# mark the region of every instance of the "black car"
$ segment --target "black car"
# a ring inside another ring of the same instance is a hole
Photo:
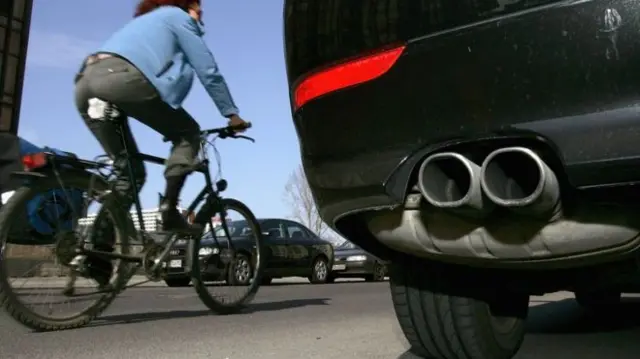
[[[284,41],[293,120],[299,139],[304,170],[322,218],[345,237],[381,259],[389,260],[392,296],[399,320],[417,356],[448,358],[509,358],[515,355],[523,340],[529,295],[567,290],[575,292],[580,303],[616,303],[639,277],[636,261],[640,252],[640,227],[637,207],[640,177],[640,37],[640,1],[494,0],[284,0]]]
[[[329,278],[330,271],[334,258],[333,248],[330,243],[319,238],[302,224],[287,219],[259,219],[260,226],[263,232],[265,243],[266,269],[263,279],[263,284],[269,284],[273,278],[296,276],[306,277],[313,283],[326,283]],[[231,285],[247,285],[251,279],[253,260],[253,240],[246,239],[250,230],[245,221],[234,221],[227,223],[236,253],[236,261],[221,260],[221,255],[228,246],[225,241],[226,236],[221,227],[216,229],[217,245],[211,232],[206,233],[202,238],[201,247],[199,255],[204,281],[225,281]],[[184,268],[186,252],[186,241],[179,240],[171,251],[167,263],[168,274],[164,282],[171,287],[190,285],[190,278],[184,275]],[[233,271],[225,263],[233,262],[236,267]]]
[[[334,248],[334,262],[330,277],[331,281],[340,278],[363,278],[367,281],[384,281],[387,272],[386,265],[379,259],[365,251],[351,242],[347,241]]]

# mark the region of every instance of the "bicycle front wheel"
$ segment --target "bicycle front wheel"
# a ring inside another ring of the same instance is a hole
[[[212,213],[211,218],[217,215],[220,222],[219,226],[214,226],[199,240],[192,241],[192,282],[199,297],[205,305],[217,314],[232,314],[240,311],[253,300],[261,284],[264,268],[264,242],[259,222],[249,208],[238,200],[226,198],[220,200],[223,208],[222,213]],[[224,294],[217,294],[218,290]],[[241,292],[235,296],[231,294]]]

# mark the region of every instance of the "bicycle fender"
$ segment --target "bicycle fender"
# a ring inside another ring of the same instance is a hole
[[[45,178],[48,176],[44,173],[39,172],[23,171],[18,171],[20,172],[15,172],[11,173],[11,176],[15,178],[27,178],[25,179],[32,178]]]

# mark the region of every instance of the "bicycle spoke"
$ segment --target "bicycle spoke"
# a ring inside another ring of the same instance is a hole
[[[222,313],[229,313],[238,311],[253,299],[259,287],[263,269],[262,250],[263,246],[261,232],[259,224],[248,208],[239,202],[231,199],[220,199],[224,209],[218,213],[220,223],[218,227],[212,226],[210,233],[206,234],[195,246],[198,250],[192,261],[196,263],[192,272],[194,286],[202,301],[215,312]]]
[[[0,275],[0,298],[9,314],[22,323],[37,330],[63,329],[83,325],[100,313],[114,298],[122,286],[121,261],[108,262],[108,266],[99,265],[80,255],[82,247],[94,245],[93,241],[96,237],[87,223],[81,216],[85,217],[90,206],[102,204],[95,199],[100,197],[101,192],[95,185],[95,175],[78,176],[73,172],[60,172],[55,176],[40,178],[18,189],[0,212]],[[128,242],[125,237],[119,244],[115,243],[114,250],[128,252]]]

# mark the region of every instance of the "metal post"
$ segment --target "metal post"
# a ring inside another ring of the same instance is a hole
[[[31,19],[33,4],[33,0],[20,0],[24,2],[24,10],[22,15],[21,44],[17,69],[16,84],[14,92],[14,105],[13,116],[10,129],[11,133],[17,134],[20,120],[20,112],[25,71],[26,67],[26,62],[30,31]]]
[[[2,116],[4,104],[4,93],[6,75],[8,64],[10,39],[12,31],[13,19],[14,3],[13,1],[9,1],[8,5],[5,5],[7,10],[6,14],[2,14],[0,16],[4,16],[6,15],[5,24],[0,26],[5,27],[5,31],[4,38],[0,39],[2,41],[3,49],[1,54],[0,69],[0,116]],[[5,120],[9,122],[9,131],[13,126],[11,118]],[[0,125],[2,125],[3,119],[0,117]]]
[[[26,58],[33,0],[10,0],[6,6],[6,15],[5,34],[3,39],[0,39],[3,43],[4,50],[1,55],[0,82],[0,106],[7,105],[12,107],[10,119],[3,119],[9,122],[8,130],[10,133],[17,134],[19,122],[20,102],[21,102],[25,69],[26,65]],[[10,94],[5,92],[5,83],[9,69],[8,62],[10,57],[17,57],[17,67],[10,70],[16,72],[15,83],[13,90],[11,103],[4,103],[3,99]],[[20,34],[20,46],[17,55],[11,55],[9,45],[14,32],[16,23],[21,23]],[[21,1],[23,6],[23,13],[16,17],[14,13],[17,7],[17,1]]]

